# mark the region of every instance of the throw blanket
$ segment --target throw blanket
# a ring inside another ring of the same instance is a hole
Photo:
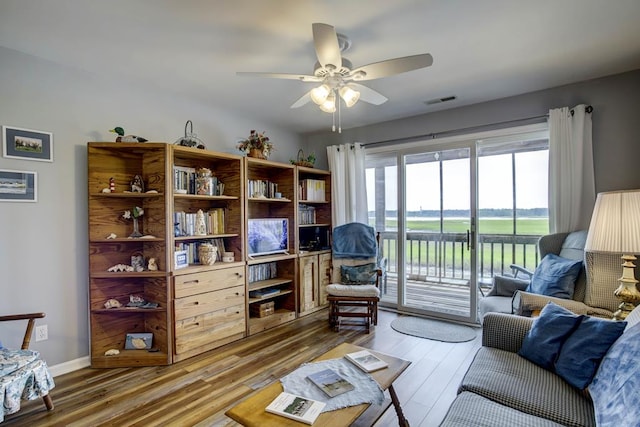
[[[377,244],[373,227],[365,224],[354,222],[335,227],[333,233],[333,256],[336,258],[365,258],[376,257],[377,253]]]

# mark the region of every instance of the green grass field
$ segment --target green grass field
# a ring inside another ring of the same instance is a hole
[[[530,218],[517,220],[516,225],[516,231],[514,234],[512,218],[480,218],[477,230],[480,234],[507,234],[530,235],[541,235],[548,234],[548,219],[544,218]],[[408,231],[422,231],[437,232],[441,229],[438,219],[417,220],[413,219],[409,219],[406,224]],[[445,219],[443,225],[443,232],[463,233],[470,228],[469,221],[458,219]],[[397,220],[393,219],[386,220],[386,230],[397,230]]]

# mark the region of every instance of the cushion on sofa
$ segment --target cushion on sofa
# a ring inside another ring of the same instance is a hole
[[[375,262],[362,265],[354,266],[342,265],[340,266],[341,276],[341,283],[347,285],[365,285],[376,284],[377,268]]]
[[[583,263],[581,260],[573,260],[564,258],[554,254],[546,254],[535,270],[530,283],[526,290],[528,292],[561,298],[570,299],[573,297],[575,282],[581,270]]]
[[[557,375],[530,362],[515,353],[483,346],[477,353],[462,381],[459,391],[467,391],[475,393],[501,404],[532,415],[539,416],[563,425],[572,426],[595,426],[595,419],[591,400],[582,392],[572,387]]]
[[[557,358],[566,339],[578,325],[583,317],[574,314],[568,310],[553,303],[548,303],[542,310],[539,317],[535,319],[529,332],[525,338],[518,354],[539,366],[552,371]]]
[[[613,344],[603,359],[597,372],[589,388],[589,392],[593,400],[598,426],[608,427],[631,426],[636,426],[640,417],[640,366],[638,362],[640,355],[640,323],[636,323],[623,333],[621,337]]]
[[[571,385],[580,389],[586,388],[591,382],[602,359],[612,345],[620,336],[623,332],[627,323],[590,317],[584,317],[578,326],[567,338],[562,346],[559,356],[554,366],[555,372]]]
[[[527,414],[517,410],[492,401],[479,395],[469,392],[463,392],[458,395],[449,409],[440,427],[502,427],[524,426],[531,427],[561,427],[562,425],[546,419]]]

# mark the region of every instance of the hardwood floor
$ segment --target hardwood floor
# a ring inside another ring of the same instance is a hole
[[[5,418],[4,426],[156,426],[238,426],[223,413],[236,402],[245,398],[255,390],[278,379],[298,366],[345,341],[409,360],[413,363],[394,384],[405,414],[413,427],[430,427],[439,425],[456,393],[458,384],[481,343],[479,327],[475,340],[463,343],[446,343],[418,338],[398,333],[391,328],[389,323],[399,315],[380,309],[378,325],[367,335],[362,326],[345,326],[337,333],[328,329],[327,311],[323,310],[288,324],[172,365],[163,367],[101,369],[86,368],[54,378],[57,386],[52,393],[55,409],[47,413],[41,399],[24,403],[21,411]],[[376,427],[397,426],[397,419],[392,406],[375,425]]]

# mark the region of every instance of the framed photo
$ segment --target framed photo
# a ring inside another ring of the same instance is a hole
[[[7,158],[14,158],[26,160],[42,161],[53,162],[53,134],[46,132],[6,126],[2,126],[3,142],[3,156]]]
[[[28,171],[0,170],[0,201],[19,202],[37,202],[37,173]]]
[[[144,349],[148,350],[151,349],[153,340],[153,333],[127,333],[125,343],[125,349],[139,350]]]

